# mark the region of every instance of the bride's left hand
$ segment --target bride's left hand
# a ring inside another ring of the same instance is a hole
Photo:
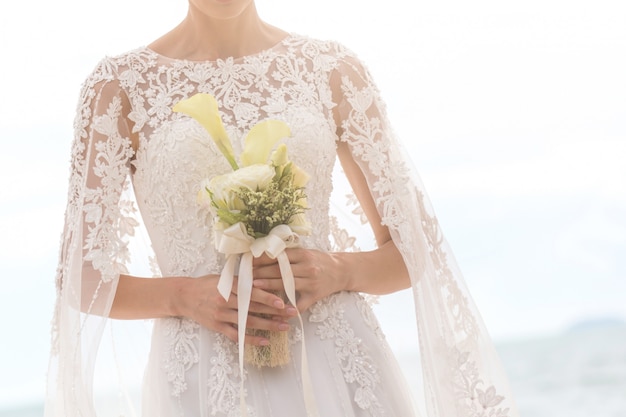
[[[345,277],[340,271],[340,261],[334,254],[308,249],[297,248],[286,250],[294,276],[297,295],[297,310],[302,313],[319,300],[331,294],[344,290],[346,286]],[[271,259],[265,254],[254,260],[253,283],[254,287],[268,291],[283,291],[284,289],[278,264],[276,259]]]

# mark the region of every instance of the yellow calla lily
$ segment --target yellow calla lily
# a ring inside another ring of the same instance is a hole
[[[292,170],[293,178],[293,182],[294,186],[299,187],[303,187],[306,185],[310,178],[309,174],[293,163],[291,169]]]
[[[284,122],[275,120],[267,120],[256,124],[251,128],[245,139],[244,149],[240,157],[241,163],[245,166],[256,164],[263,164],[267,163],[270,152],[274,145],[281,139],[290,136],[291,133],[289,128]]]
[[[184,113],[198,121],[208,132],[216,144],[221,153],[225,156],[234,171],[239,168],[236,162],[233,149],[229,138],[224,127],[220,116],[216,99],[211,94],[199,93],[187,99],[179,101],[173,108],[173,111]]]

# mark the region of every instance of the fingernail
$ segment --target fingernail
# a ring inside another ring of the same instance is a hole
[[[260,346],[266,346],[270,344],[269,340],[264,340],[266,339],[262,340],[259,343]]]
[[[273,304],[276,307],[282,309],[284,308],[284,302],[281,300],[275,300]]]
[[[293,307],[288,307],[286,310],[287,314],[291,315],[295,315],[297,314],[297,310]]]
[[[281,323],[280,325],[279,323],[278,329],[282,331],[285,331],[289,329],[289,325],[286,323]]]

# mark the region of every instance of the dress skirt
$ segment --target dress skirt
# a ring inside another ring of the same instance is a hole
[[[300,330],[297,320],[293,320],[289,336],[291,347],[291,362],[284,366],[272,368],[245,365],[245,395],[249,417],[282,417],[307,416],[301,381],[301,339],[304,334],[309,368],[317,407],[321,417],[376,417],[383,416],[408,417],[417,415],[401,372],[367,300],[358,293],[342,292],[328,297],[315,304],[303,315],[304,333]],[[169,318],[159,320],[155,323],[152,348],[145,376],[143,406],[143,415],[147,417],[237,417],[241,415],[240,402],[240,381],[237,345],[222,335],[206,329],[187,319]]]

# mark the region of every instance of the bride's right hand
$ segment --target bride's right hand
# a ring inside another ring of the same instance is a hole
[[[199,278],[188,279],[181,287],[178,298],[180,302],[178,309],[181,316],[187,317],[197,322],[208,329],[224,334],[227,338],[235,342],[238,340],[237,324],[238,320],[237,297],[236,291],[237,285],[237,278],[235,277],[233,292],[226,302],[216,288],[220,276],[212,275],[207,275]],[[246,328],[251,329],[277,331],[285,331],[289,329],[288,319],[295,316],[297,312],[293,306],[287,305],[275,294],[253,287]],[[246,335],[245,343],[260,346],[269,344],[268,339],[258,336]]]

